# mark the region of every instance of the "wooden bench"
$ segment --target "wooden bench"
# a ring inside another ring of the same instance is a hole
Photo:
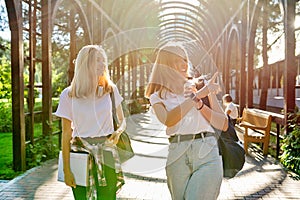
[[[248,144],[249,142],[258,143],[263,143],[263,155],[267,155],[268,154],[268,150],[270,138],[270,132],[271,128],[272,116],[267,114],[255,111],[254,109],[244,108],[241,119],[240,117],[239,120],[239,126],[243,128],[244,128],[245,132],[244,133],[244,148],[247,155],[248,153]]]

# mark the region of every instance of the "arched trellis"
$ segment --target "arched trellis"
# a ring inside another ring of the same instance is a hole
[[[197,5],[181,1],[156,1],[152,4],[149,0],[145,9],[141,2],[127,6],[137,6],[122,12],[116,12],[119,5],[116,0],[110,2],[102,1],[95,1],[67,0],[72,6],[70,13],[70,19],[77,14],[81,22],[81,26],[84,31],[85,43],[100,43],[107,39],[105,30],[112,30],[113,37],[131,28],[138,28],[130,25],[140,24],[138,18],[146,17],[147,9],[153,8],[163,13],[164,9],[182,9],[188,12],[182,12],[172,11],[176,16],[183,19],[181,22],[180,31],[173,31],[177,24],[177,20],[161,18],[160,24],[157,24],[158,32],[153,31],[151,37],[159,37],[158,41],[151,45],[144,43],[143,39],[130,40],[122,38],[117,45],[121,45],[134,43],[139,51],[134,51],[134,45],[126,50],[121,47],[122,53],[118,56],[113,57],[112,75],[125,75],[125,66],[130,66],[131,72],[129,80],[133,78],[138,78],[135,66],[141,65],[141,58],[144,49],[154,49],[167,41],[178,37],[189,46],[191,56],[199,56],[199,58],[192,58],[198,67],[202,67],[213,61],[218,64],[224,75],[223,80],[227,80],[226,75],[230,56],[231,48],[237,48],[231,46],[232,41],[230,31],[232,27],[236,27],[236,36],[240,50],[240,86],[239,90],[248,92],[248,97],[240,96],[239,103],[241,107],[253,107],[253,94],[251,88],[246,87],[253,84],[253,51],[256,27],[255,16],[259,15],[262,0],[257,1],[245,0],[236,0],[232,1],[220,0],[211,1],[199,0]],[[5,0],[8,13],[11,32],[11,47],[12,55],[11,59],[13,98],[13,118],[14,170],[25,170],[25,137],[24,86],[23,81],[24,61],[22,15],[22,0]],[[51,37],[56,11],[65,0],[35,0],[41,11],[41,27],[42,56],[41,60],[42,66],[43,108],[42,112],[43,120],[43,134],[48,135],[51,131],[52,110],[51,103]],[[284,70],[284,82],[285,116],[295,108],[295,76],[297,72],[294,64],[295,60],[295,36],[293,24],[295,17],[295,5],[297,1],[281,0],[281,4],[284,17],[286,49],[286,58]],[[77,34],[70,29],[70,62],[69,66],[70,72],[69,76],[72,77],[73,66],[72,61],[76,56],[77,47],[75,40]],[[138,76],[145,78],[149,72],[148,68]],[[30,66],[33,73],[35,61],[31,61]],[[138,17],[133,17],[132,12],[136,12],[140,11]],[[229,85],[225,83],[225,90],[229,91]],[[149,56],[149,63],[153,62],[153,57]],[[165,28],[163,35],[159,30]],[[34,87],[32,81],[28,88]],[[167,16],[170,14],[163,14],[159,16]],[[134,82],[131,87],[137,87]],[[195,51],[201,52],[196,55]]]
[[[13,165],[15,170],[25,170],[26,166],[25,165],[25,123],[24,100],[24,88],[23,79],[24,63],[23,32],[22,3],[28,3],[29,9],[29,14],[34,15],[29,17],[29,42],[30,46],[29,53],[29,67],[30,79],[28,87],[29,93],[28,104],[30,121],[29,126],[30,126],[29,130],[33,131],[34,118],[35,112],[33,111],[34,99],[33,91],[35,86],[32,77],[34,76],[35,68],[35,64],[39,59],[42,64],[42,85],[38,87],[42,87],[42,115],[43,135],[46,136],[51,134],[52,114],[52,100],[51,75],[51,35],[53,24],[52,24],[55,13],[55,8],[63,1],[45,1],[37,2],[10,1],[6,1],[6,5],[8,13],[9,21],[11,32],[11,42],[12,46],[11,50],[12,82],[13,125]],[[35,57],[35,45],[37,35],[36,30],[32,29],[37,27],[33,22],[37,23],[36,18],[36,13],[30,13],[37,10],[40,6],[41,14],[40,18],[41,22],[41,42],[42,46],[41,59]],[[82,7],[79,2],[75,0],[72,5],[77,5],[77,8],[80,12]],[[87,23],[84,23],[85,25],[87,35],[90,36],[89,27]],[[88,22],[83,12],[81,12],[84,20],[81,21]],[[34,143],[33,133],[31,133],[31,142]]]
[[[229,88],[234,89],[235,93],[234,96],[236,97],[235,100],[238,104],[239,102],[239,90],[237,89],[239,86],[239,79],[237,76],[239,73],[237,72],[241,70],[239,69],[242,63],[237,63],[235,74],[236,75],[235,86],[235,88],[229,85],[232,78],[231,76],[230,78],[231,67],[232,59],[231,61],[232,53],[228,53],[225,61],[226,63],[224,73],[224,79],[226,91],[226,93],[230,93]],[[227,48],[236,53],[235,55],[234,55],[237,60],[240,58],[239,51],[240,46],[237,44],[240,44],[239,34],[238,27],[235,25],[233,25],[230,30],[228,36],[227,44]],[[233,43],[235,43],[235,47],[234,45]]]

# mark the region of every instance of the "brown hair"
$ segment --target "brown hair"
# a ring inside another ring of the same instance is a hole
[[[232,102],[233,101],[231,96],[229,94],[225,94],[223,97],[223,101],[228,102]]]
[[[170,46],[166,46],[160,49],[159,51],[151,73],[149,83],[146,89],[145,95],[148,99],[152,93],[159,91],[160,95],[163,90],[170,91],[174,93],[179,94],[183,92],[183,86],[186,80],[179,72],[176,66],[176,62],[178,62],[178,59],[184,59],[188,63],[188,56],[183,46],[177,45],[172,45]]]

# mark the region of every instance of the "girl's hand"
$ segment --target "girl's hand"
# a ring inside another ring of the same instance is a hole
[[[196,93],[197,98],[199,98],[200,99],[205,97],[209,95],[210,94],[216,94],[220,91],[220,87],[219,84],[215,83],[216,78],[218,74],[218,72],[216,72],[213,76],[207,83],[207,84],[198,91]]]
[[[218,72],[216,72],[208,82],[207,85],[209,92],[210,93],[216,94],[220,92],[220,88],[219,84],[215,83],[216,79],[218,75]]]
[[[68,186],[75,188],[76,188],[76,184],[75,179],[73,174],[70,170],[66,172],[64,172],[65,185],[66,184]]]
[[[192,83],[192,81],[187,81],[184,85],[184,97],[186,98],[190,97],[191,94],[197,92],[197,89],[195,83]]]
[[[118,143],[120,135],[121,134],[116,131],[114,131],[108,139],[109,141],[116,145]]]

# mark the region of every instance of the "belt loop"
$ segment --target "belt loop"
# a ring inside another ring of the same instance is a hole
[[[180,141],[180,135],[178,135],[177,138],[177,143],[181,142]]]
[[[206,140],[204,135],[205,133],[206,132],[201,132],[202,141],[205,142],[205,140]]]

